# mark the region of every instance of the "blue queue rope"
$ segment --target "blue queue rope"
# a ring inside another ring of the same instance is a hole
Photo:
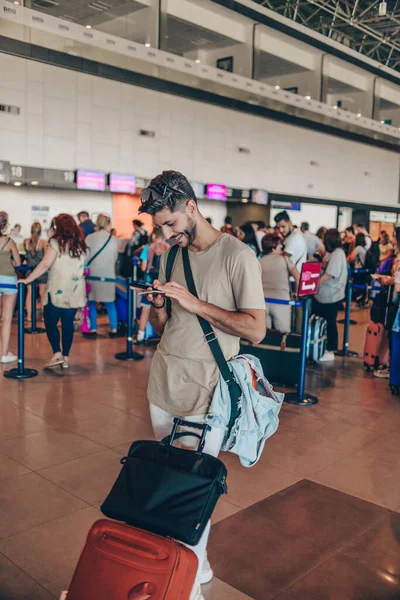
[[[285,395],[285,402],[301,406],[310,406],[318,403],[318,398],[305,392],[305,382],[307,358],[307,346],[309,325],[311,310],[311,297],[306,297],[303,301],[295,300],[285,300],[273,298],[265,298],[265,302],[273,304],[285,305],[293,307],[303,307],[303,317],[301,337],[300,362],[299,382],[298,383],[296,392],[290,392]]]
[[[272,298],[264,298],[265,302],[273,304],[288,305],[290,306],[301,307],[303,306],[303,302],[296,300],[287,300]]]
[[[9,289],[18,290],[17,285],[13,284],[4,284],[0,283],[0,289]]]
[[[119,283],[119,280],[112,278],[102,277],[92,276],[88,276],[84,278],[87,280],[98,281],[104,282],[115,283]]]
[[[5,287],[14,289],[18,287],[18,363],[18,367],[5,371],[3,375],[7,378],[16,379],[26,379],[34,377],[38,375],[38,371],[34,369],[25,368],[24,361],[24,316],[25,294],[25,284],[20,282],[15,286],[11,286],[5,285],[0,287]]]
[[[18,271],[23,271],[34,270],[35,267],[26,265],[21,265],[17,267],[14,268]]]
[[[364,290],[373,289],[373,286],[370,286],[366,284],[354,284],[353,282],[352,287],[354,289],[362,289]]]
[[[373,272],[369,269],[366,269],[362,268],[360,269],[349,269],[349,271],[351,275],[363,273],[371,273]]]

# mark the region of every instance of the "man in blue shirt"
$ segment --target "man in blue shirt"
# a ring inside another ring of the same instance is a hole
[[[83,231],[85,239],[89,234],[91,234],[95,232],[95,227],[94,223],[90,220],[88,211],[82,211],[78,214],[78,218],[80,225],[79,224],[80,227]]]

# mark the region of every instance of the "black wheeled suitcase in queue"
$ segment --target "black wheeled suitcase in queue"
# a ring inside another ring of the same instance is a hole
[[[240,353],[245,354],[251,354],[259,358],[262,365],[265,376],[271,383],[280,385],[291,386],[296,386],[299,380],[300,366],[301,334],[286,334],[273,330],[269,330],[263,341],[259,345],[254,345],[245,340],[241,341]]]

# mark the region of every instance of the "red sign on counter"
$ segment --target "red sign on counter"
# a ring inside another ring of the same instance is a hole
[[[302,265],[299,287],[298,296],[301,297],[312,295],[314,295],[318,292],[321,275],[322,267],[322,263],[316,262],[309,262]]]

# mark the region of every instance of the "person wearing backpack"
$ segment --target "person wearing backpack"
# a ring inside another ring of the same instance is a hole
[[[159,228],[155,228],[152,234],[152,242],[144,247],[140,255],[141,265],[141,269],[145,276],[146,283],[152,283],[157,279],[158,279],[162,254],[170,248],[170,245],[166,242],[162,232]],[[139,320],[139,327],[135,345],[143,345],[145,342],[145,331],[148,323],[151,305],[144,294],[141,298],[141,314]]]
[[[149,186],[142,191],[140,212],[150,214],[155,225],[161,228],[166,239],[174,242],[179,247],[167,282],[166,269],[173,248],[162,255],[159,279],[154,281],[154,288],[164,294],[148,294],[151,304],[150,323],[162,337],[152,361],[148,389],[151,416],[155,437],[159,440],[170,434],[175,416],[203,425],[220,377],[219,367],[209,344],[213,340],[204,334],[199,318],[209,323],[213,328],[223,355],[227,361],[238,354],[241,336],[256,344],[263,340],[266,332],[266,317],[260,265],[253,250],[229,234],[220,232],[207,222],[199,210],[194,190],[185,176],[175,171],[165,171],[152,180]],[[199,569],[190,600],[204,600],[200,586],[212,579],[213,573],[207,559],[206,548],[210,527],[209,522],[198,544],[191,547],[199,558]],[[214,456],[219,454],[224,438],[224,430],[213,427],[206,437],[204,452]],[[189,291],[185,270],[188,261],[198,297]]]
[[[122,259],[121,270],[121,274],[126,278],[132,277],[133,271],[133,257],[138,255],[140,250],[149,243],[148,235],[143,226],[143,222],[138,219],[134,219],[132,223],[134,230],[130,240],[126,245]]]

